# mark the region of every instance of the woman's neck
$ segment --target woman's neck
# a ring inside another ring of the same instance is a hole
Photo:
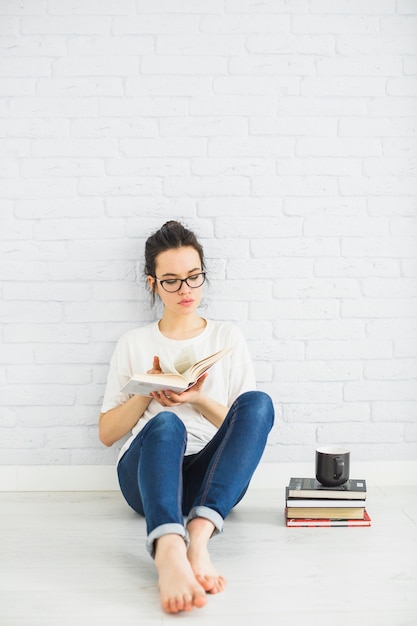
[[[196,315],[188,318],[174,319],[169,316],[164,314],[158,324],[160,332],[166,337],[170,339],[179,340],[189,339],[197,336],[203,332],[207,324],[206,320]]]

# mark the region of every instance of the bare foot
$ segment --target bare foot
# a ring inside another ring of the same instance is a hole
[[[187,556],[186,546],[183,538],[178,535],[171,534],[164,536],[157,540],[155,563],[159,576],[159,585],[162,607],[168,613],[177,613],[181,611],[190,611],[195,607],[203,607],[207,601],[205,589],[196,579]]]
[[[190,563],[196,579],[206,592],[213,594],[223,591],[226,585],[226,580],[219,574],[212,564],[207,545],[214,529],[213,525],[209,520],[202,518],[194,518],[187,526],[190,538],[190,543],[187,554]]]

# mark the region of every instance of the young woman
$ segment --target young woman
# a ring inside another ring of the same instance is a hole
[[[175,613],[203,606],[207,601],[207,593],[215,594],[225,589],[225,580],[212,565],[208,550],[208,542],[211,536],[222,531],[224,519],[243,496],[262,455],[274,418],[273,404],[269,396],[256,390],[254,371],[246,344],[238,328],[232,324],[207,320],[198,314],[206,275],[203,250],[195,235],[178,222],[170,220],[147,240],[145,250],[145,273],[153,298],[159,297],[163,305],[162,318],[157,322],[125,333],[120,339],[112,356],[99,425],[99,436],[104,445],[111,446],[131,431],[131,435],[121,449],[117,468],[121,490],[128,504],[146,519],[148,550],[154,559],[158,573],[162,607],[166,612]],[[173,362],[183,350],[192,350],[197,361],[225,347],[233,348],[188,390],[178,394],[169,389],[146,396],[127,395],[120,390],[133,374],[145,372],[156,374],[173,370]]]

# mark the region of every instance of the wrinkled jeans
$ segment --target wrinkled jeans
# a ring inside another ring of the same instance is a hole
[[[188,535],[183,516],[188,516],[187,523],[196,517],[206,518],[214,524],[214,534],[223,531],[223,521],[232,509],[243,497],[264,450],[268,435],[274,423],[274,408],[270,397],[261,391],[250,391],[240,395],[232,405],[223,423],[212,439],[197,454],[185,455],[187,435],[183,422],[171,411],[164,410],[150,420],[138,434],[119,462],[117,470],[121,491],[128,504],[138,513],[145,516],[147,528],[147,550],[154,557],[154,541],[165,534],[180,534],[188,544]]]

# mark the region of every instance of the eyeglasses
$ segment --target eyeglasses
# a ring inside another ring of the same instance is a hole
[[[206,273],[202,272],[188,277],[184,279],[168,279],[160,280],[155,276],[154,278],[159,282],[161,286],[166,292],[173,293],[179,291],[181,288],[183,283],[185,283],[191,288],[197,288],[202,286],[205,281],[206,277]]]

